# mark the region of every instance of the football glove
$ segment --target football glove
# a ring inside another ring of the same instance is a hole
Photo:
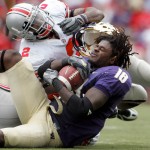
[[[45,63],[39,67],[37,71],[37,75],[42,79],[43,79],[43,75],[45,71],[49,68],[51,68],[51,63],[56,59],[51,59],[47,61]]]
[[[53,80],[58,77],[58,71],[50,69],[47,69],[46,72],[45,71],[43,77],[44,81],[45,81],[51,85],[52,85]]]
[[[69,35],[70,35],[78,31],[84,24],[88,23],[88,20],[86,15],[82,14],[80,15],[78,15],[74,17],[68,18],[67,18],[58,24],[64,33],[64,34]]]
[[[87,79],[90,73],[91,69],[90,68],[90,64],[87,62],[81,57],[76,56],[72,56],[67,58],[66,58],[62,60],[62,64],[63,66],[68,65],[70,65],[74,67],[79,71],[81,76],[83,80]]]

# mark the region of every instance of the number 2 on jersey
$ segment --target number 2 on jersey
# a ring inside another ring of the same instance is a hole
[[[30,48],[29,47],[25,47],[23,50],[21,55],[23,56],[21,57],[28,57],[29,55]]]
[[[127,81],[128,77],[129,76],[125,73],[127,72],[121,71],[123,70],[119,68],[119,69],[115,75],[114,77],[119,79],[121,83],[125,83]]]

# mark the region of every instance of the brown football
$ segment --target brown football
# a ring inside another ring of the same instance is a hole
[[[81,76],[80,73],[75,67],[69,65],[64,67],[59,71],[59,74],[58,79],[62,81],[63,83],[67,88],[67,89],[71,91],[71,90],[75,90],[80,87],[83,83],[84,81]]]

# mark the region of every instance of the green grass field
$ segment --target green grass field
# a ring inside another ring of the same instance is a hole
[[[139,113],[138,119],[137,120],[128,122],[122,121],[118,119],[114,119],[108,120],[103,131],[102,130],[101,138],[97,146],[100,149],[105,149],[110,150],[108,149],[115,150],[150,150],[150,114],[149,116],[150,110],[150,105],[140,105],[142,106],[138,106],[136,109]]]
[[[138,111],[139,115],[137,120],[128,122],[126,121],[122,121],[118,119],[108,119],[104,128],[102,132],[101,131],[101,136],[98,143],[94,146],[84,147],[80,147],[69,149],[69,148],[66,150],[80,150],[78,149],[86,150],[84,149],[92,150],[96,149],[103,150],[150,150],[150,105],[146,104],[144,105],[139,106],[135,109]],[[38,150],[45,150],[43,149],[50,150],[54,150],[54,148],[38,148]],[[59,148],[55,148],[55,150],[64,150],[60,148]],[[11,147],[11,150],[16,150],[16,148],[12,149]],[[30,150],[34,150],[32,149],[27,149]]]

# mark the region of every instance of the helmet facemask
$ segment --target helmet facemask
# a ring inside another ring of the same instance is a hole
[[[48,36],[51,31],[52,31],[54,24],[53,20],[47,13],[42,10],[41,10],[37,7],[33,7],[33,9],[31,13],[31,17],[30,15],[28,19],[29,21],[25,26],[24,31],[23,31],[25,35],[24,39],[30,39],[30,34],[35,36],[36,36],[36,39],[42,39]]]

